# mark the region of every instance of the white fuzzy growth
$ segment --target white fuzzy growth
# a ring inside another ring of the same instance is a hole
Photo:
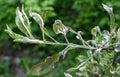
[[[38,14],[34,12],[33,13],[30,9],[30,16],[33,17],[34,20],[42,27],[44,27],[44,22],[41,16]]]
[[[24,39],[16,39],[13,41],[17,42],[30,43],[45,43],[43,41],[36,39],[30,39],[27,37],[22,38]]]
[[[70,74],[66,73],[64,73],[65,77],[72,77]]]
[[[17,23],[17,17],[20,21],[18,22],[21,22],[22,25],[25,26],[24,21],[22,15],[22,14],[17,6],[16,12],[16,16],[17,14],[16,19],[16,25]]]
[[[102,4],[104,8],[108,13],[112,13],[113,12],[113,8],[110,7],[104,4]]]

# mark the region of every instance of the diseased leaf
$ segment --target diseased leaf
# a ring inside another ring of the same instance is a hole
[[[41,29],[44,27],[44,22],[41,16],[38,14],[34,12],[33,13],[30,9],[29,13],[32,18],[38,23]]]
[[[64,73],[65,77],[71,77],[73,76],[68,73]]]
[[[27,28],[24,23],[23,16],[22,18],[22,13],[20,12],[19,7],[17,7],[16,12],[16,16],[15,21],[17,26],[20,30],[22,32],[26,34],[27,34],[27,32],[26,28]]]
[[[100,30],[99,26],[95,26],[95,27],[91,29],[91,34],[96,37],[98,32],[100,34],[101,34],[101,30]]]
[[[54,69],[54,67],[55,63],[59,61],[60,55],[61,54],[56,54],[54,55],[46,58],[48,59],[44,60],[46,61],[33,66],[30,71],[29,73],[34,75],[38,75],[41,76],[46,74],[47,73],[48,73]]]
[[[25,12],[24,11],[24,6],[22,6],[22,10],[20,11],[22,11],[22,15],[24,22],[27,27],[27,28],[31,33],[30,22]]]
[[[61,23],[63,22],[60,20],[55,20],[54,24],[53,25],[53,29],[56,34],[60,34],[59,33],[66,35],[67,33],[70,29],[70,27],[68,27]]]
[[[30,43],[44,43],[44,41],[36,39],[31,39],[27,37],[25,37],[21,39],[16,39],[13,41],[17,42]]]
[[[24,36],[21,35],[13,32],[7,24],[7,29],[5,30],[10,36],[11,37],[14,39],[22,39]]]
[[[113,12],[113,8],[110,7],[104,4],[102,4],[104,9],[109,13],[112,13]]]
[[[98,38],[97,36],[96,42],[100,44],[97,46],[109,46],[110,45],[111,37],[109,31],[104,30]],[[97,40],[98,40],[98,41],[97,42]]]
[[[48,12],[46,11],[42,14],[41,15],[41,16],[44,22],[45,22],[46,18]]]
[[[24,11],[23,6],[22,8],[22,12],[20,12],[19,7],[17,7],[16,12],[16,16],[15,21],[17,26],[21,32],[28,36],[30,36],[30,38],[34,38],[33,37],[31,33],[30,27],[30,23],[27,17],[27,16]]]
[[[111,33],[113,33],[114,35],[116,27],[115,21],[115,17],[113,12],[113,8],[110,7],[104,4],[102,4],[104,8],[108,13],[110,17],[110,27]]]
[[[120,44],[115,44],[114,47],[114,51],[116,52],[120,52]]]
[[[55,24],[53,24],[53,29],[56,34],[60,34],[59,33],[60,26]]]

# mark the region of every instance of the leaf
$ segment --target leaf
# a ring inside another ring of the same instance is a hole
[[[16,12],[16,16],[15,21],[17,26],[20,30],[21,32],[27,35],[30,35],[30,25],[27,17],[23,10],[24,10],[22,7],[22,11],[21,13],[18,7],[17,6]]]
[[[114,51],[116,52],[120,52],[120,44],[115,44],[114,47]]]
[[[73,76],[68,73],[64,73],[65,77],[71,77]]]
[[[61,54],[56,54],[54,55],[46,58],[48,59],[44,60],[46,61],[33,66],[30,71],[29,73],[34,75],[38,75],[41,76],[46,74],[53,70],[54,68],[55,63],[59,61],[60,55]]]
[[[96,36],[96,32],[95,28],[92,28],[91,30],[91,34],[94,36]]]
[[[7,29],[4,30],[11,36],[9,37],[12,37],[14,39],[22,39],[24,36],[18,34],[13,32],[7,24],[6,27],[7,25]]]
[[[100,34],[101,34],[101,30],[100,30],[99,26],[95,26],[95,27],[91,29],[91,34],[96,37],[98,32]]]
[[[115,33],[116,26],[115,23],[115,17],[113,12],[113,8],[110,7],[104,4],[102,4],[104,8],[108,13],[110,17],[110,27],[111,33]]]
[[[35,44],[41,43],[39,44],[44,43],[44,41],[36,39],[31,39],[27,37],[25,37],[21,39],[16,39],[13,41],[17,42],[30,43],[37,43]]]
[[[113,8],[110,7],[104,4],[102,4],[104,8],[108,13],[112,13],[113,12]]]
[[[45,22],[46,18],[48,12],[46,11],[42,14],[41,15],[41,16],[44,22]]]
[[[67,33],[70,29],[70,27],[68,27],[61,23],[63,22],[60,20],[55,20],[54,24],[53,25],[53,29],[56,34],[60,34],[59,33],[66,35]]]
[[[56,34],[57,34],[61,33],[59,32],[60,26],[55,24],[53,24],[53,29]]]
[[[22,6],[22,16],[25,24],[30,32],[31,32],[30,23],[30,22],[25,12],[24,11],[24,6]]]
[[[44,22],[41,16],[38,14],[34,12],[33,13],[30,9],[29,13],[32,18],[38,23],[41,29],[44,27]]]
[[[111,41],[111,37],[109,31],[104,30],[102,33],[101,37],[101,41],[99,42],[101,42],[101,46],[109,46]]]

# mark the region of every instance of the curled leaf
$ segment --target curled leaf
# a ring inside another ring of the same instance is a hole
[[[54,69],[54,67],[55,63],[59,61],[60,55],[61,54],[56,54],[54,55],[46,58],[48,59],[44,60],[46,61],[33,66],[30,71],[29,73],[34,75],[38,75],[41,76],[46,74],[47,73],[48,73]]]
[[[71,77],[73,76],[68,73],[64,73],[65,77]]]
[[[97,35],[97,33],[101,34],[101,30],[100,30],[99,26],[95,26],[93,29],[92,27],[91,34],[96,37]]]
[[[39,24],[41,29],[44,27],[44,22],[41,16],[38,14],[34,12],[33,13],[30,9],[29,13],[32,18]]]
[[[59,32],[60,26],[55,24],[53,24],[53,29],[56,34],[57,34],[61,33]]]
[[[104,4],[102,4],[104,8],[108,13],[110,17],[110,27],[111,33],[115,33],[116,26],[115,23],[115,17],[113,12],[113,8],[110,7]]]
[[[53,25],[53,29],[56,34],[60,34],[59,33],[66,35],[67,33],[70,29],[70,28],[61,23],[63,22],[60,20],[55,20],[54,24]]]
[[[30,26],[30,22],[25,12],[24,11],[24,6],[22,6],[22,10],[21,10],[24,22],[27,27],[29,31],[31,31]]]
[[[26,35],[31,37],[32,39],[33,37],[31,33],[30,27],[30,23],[27,17],[27,16],[24,11],[23,6],[22,9],[22,13],[19,9],[19,7],[17,7],[16,12],[16,16],[15,21],[17,26],[20,30],[20,31]]]
[[[5,30],[10,36],[11,37],[14,39],[22,39],[24,36],[18,34],[13,32],[7,24],[7,29]]]
[[[104,4],[102,4],[104,8],[108,13],[112,13],[113,12],[113,8],[110,7]]]

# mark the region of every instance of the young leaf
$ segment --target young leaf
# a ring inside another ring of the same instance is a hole
[[[107,11],[110,17],[110,29],[112,33],[114,33],[116,28],[115,21],[115,17],[113,12],[113,8],[110,7],[104,4],[102,4],[104,9]]]
[[[46,18],[48,12],[46,11],[42,14],[41,15],[41,16],[44,22],[45,22]]]
[[[116,52],[120,52],[120,44],[115,44],[114,47],[114,51]]]
[[[55,63],[59,61],[60,55],[61,54],[56,54],[54,55],[49,57],[45,60],[46,61],[33,66],[30,71],[29,73],[34,75],[38,75],[41,76],[46,74],[47,73],[48,73],[54,69],[54,67]]]
[[[29,13],[32,18],[38,23],[41,29],[44,27],[44,22],[41,16],[38,14],[34,12],[33,13],[30,9]]]
[[[64,73],[65,77],[71,77],[73,76],[68,73]]]
[[[53,24],[53,29],[56,34],[57,34],[61,33],[59,32],[60,26],[56,24]]]
[[[21,13],[18,7],[17,6],[16,12],[16,16],[15,21],[17,26],[20,30],[20,31],[26,35],[31,37],[32,39],[33,37],[30,31],[31,31],[30,28],[30,23],[24,11],[23,7],[22,6],[22,11]]]
[[[110,7],[104,4],[102,4],[104,9],[109,13],[112,13],[113,12],[113,8]]]
[[[9,37],[12,37],[14,39],[22,39],[24,36],[17,34],[12,31],[8,25],[7,24],[7,29],[4,30],[11,36]]]
[[[98,32],[100,34],[101,34],[101,30],[100,30],[99,26],[95,26],[95,27],[91,29],[91,34],[96,37]]]
[[[60,20],[55,20],[55,21],[53,25],[53,29],[56,34],[62,33],[60,34],[66,35],[67,33],[70,29],[70,28],[61,23],[63,22]]]
[[[102,45],[107,46],[109,46],[111,39],[111,37],[109,31],[104,30],[102,36],[102,42],[101,40]]]
[[[31,32],[30,23],[30,22],[25,12],[24,11],[24,6],[22,6],[22,11],[21,9],[23,18],[25,24],[30,32]]]
[[[26,27],[24,23],[24,18],[23,20],[22,14],[19,9],[19,7],[17,7],[16,12],[16,16],[15,20],[16,24],[21,31],[22,32],[26,34],[27,34],[27,31],[25,27]]]
[[[42,32],[42,36],[43,40],[45,40],[44,33],[44,29],[43,31],[44,26],[44,22],[42,18],[39,14],[36,13],[31,11],[31,8],[29,12],[29,13],[32,18],[38,23]]]

